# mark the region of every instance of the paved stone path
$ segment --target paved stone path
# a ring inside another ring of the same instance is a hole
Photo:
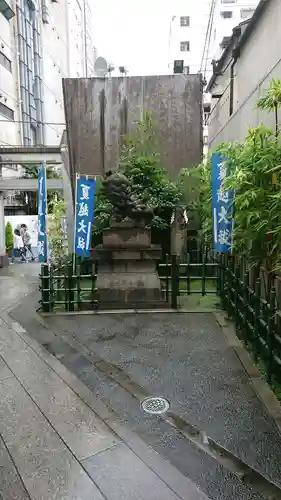
[[[37,267],[25,267],[24,277],[19,269],[0,272],[0,498],[6,500],[127,500],[185,500],[208,500],[194,484],[119,422],[112,421],[110,426],[105,422],[111,414],[104,405],[100,403],[84,385],[33,339],[27,333],[9,314],[10,307],[17,307],[34,287]],[[25,318],[30,317],[26,307]],[[103,418],[97,415],[97,409]]]
[[[107,499],[132,499],[153,498],[149,490],[145,489],[141,476],[145,477],[144,466],[166,482],[165,486],[180,498],[207,498],[215,500],[260,500],[280,498],[258,484],[256,476],[252,484],[241,481],[241,467],[232,458],[236,457],[277,485],[281,486],[281,470],[280,461],[281,437],[275,424],[254,391],[240,362],[226,340],[213,314],[126,314],[55,317],[41,321],[34,312],[34,305],[38,298],[34,292],[9,309],[12,320],[22,324],[33,338],[47,349],[42,351],[50,363],[57,363],[56,371],[64,375],[62,364],[87,386],[94,401],[94,410],[110,427],[108,439],[114,439],[117,432],[117,443],[109,447],[108,451],[98,453],[79,462],[96,483]],[[145,415],[140,406],[141,400],[148,395],[161,395],[169,400],[175,420]],[[200,437],[209,436],[218,446],[222,446],[230,452],[231,458],[223,459],[217,454],[208,452],[193,430],[200,429]],[[138,472],[136,476],[127,473],[131,463]],[[195,483],[202,492],[189,492]],[[49,405],[44,406],[43,397],[41,403],[43,413],[49,410]],[[27,289],[34,290],[34,284],[31,277]],[[154,477],[144,481],[151,485]],[[166,497],[161,490],[158,498]],[[183,480],[188,481],[186,491]],[[133,462],[140,459],[143,465]],[[62,412],[62,422],[67,415]],[[105,410],[102,402],[111,411]],[[122,470],[117,466],[124,463]],[[27,386],[29,392],[33,386]]]

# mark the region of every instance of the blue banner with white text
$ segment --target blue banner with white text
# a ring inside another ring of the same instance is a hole
[[[94,217],[95,193],[96,183],[96,179],[88,179],[85,177],[78,177],[76,183],[76,198],[75,221],[74,251],[77,256],[84,257],[90,257],[92,235],[92,225]]]
[[[47,196],[46,173],[46,169],[44,165],[41,165],[38,170],[38,252],[39,262],[47,262],[47,226],[46,222],[47,214]]]
[[[233,226],[234,204],[234,190],[226,189],[224,184],[225,180],[228,175],[226,160],[220,153],[213,154],[211,159],[212,163],[212,208],[213,230],[213,243],[215,251],[221,253],[228,253],[232,251],[232,238]]]

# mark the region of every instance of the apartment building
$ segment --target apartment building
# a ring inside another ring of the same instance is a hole
[[[208,64],[210,70],[210,62],[213,60],[218,60],[226,46],[232,34],[233,29],[242,22],[252,17],[259,0],[216,0],[213,10],[211,13],[211,32],[208,57]]]
[[[65,127],[62,87],[61,78],[74,76],[78,77],[94,75],[94,50],[92,36],[92,18],[90,0],[0,0],[0,145],[55,145],[60,143],[62,133]]]
[[[15,35],[15,29],[16,25],[15,18],[15,9],[8,1],[4,0],[0,3],[0,145],[22,144],[20,128],[19,124],[20,116],[19,110],[20,104],[20,97],[19,80],[17,58],[17,47]]]
[[[184,74],[197,74],[201,67],[201,62],[206,34],[208,22],[211,0],[201,0],[202,5],[198,9],[198,3],[193,0],[178,0],[172,5],[173,12],[170,18],[169,51],[169,66],[172,73],[174,60],[184,60]]]
[[[169,36],[169,71],[171,74],[174,70],[174,61],[183,61],[183,74],[195,74],[202,72],[203,56],[209,18],[210,9],[212,2],[211,0],[200,0],[196,2],[193,0],[177,0],[172,7],[172,12],[170,17]],[[204,103],[203,124],[203,153],[207,154],[208,136],[208,130],[207,125],[209,105]]]

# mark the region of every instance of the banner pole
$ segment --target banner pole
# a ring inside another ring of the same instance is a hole
[[[47,192],[46,169],[46,162],[44,162],[39,164],[38,171],[38,192],[37,196],[38,210],[38,258],[40,262],[46,263],[48,261],[47,248],[47,222],[46,218],[47,214]]]
[[[44,214],[45,220],[45,235],[44,242],[45,246],[44,250],[45,258],[45,262],[49,261],[48,260],[48,247],[47,228],[47,216],[48,212],[47,199],[47,170],[46,161],[43,162],[44,175],[44,179],[45,183],[44,190],[45,210],[44,209],[45,215]]]
[[[76,266],[76,255],[75,251],[76,233],[77,215],[77,199],[78,195],[77,193],[78,179],[80,178],[80,174],[76,173],[76,177],[75,194],[75,208],[74,227],[74,232],[73,251],[73,255],[72,259],[73,267],[73,274],[75,274]]]

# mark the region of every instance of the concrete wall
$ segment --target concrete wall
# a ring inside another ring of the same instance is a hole
[[[109,169],[115,168],[117,163],[124,133],[130,133],[135,131],[146,110],[152,111],[153,118],[158,132],[159,147],[163,164],[173,176],[177,175],[181,168],[195,165],[200,162],[202,151],[202,95],[201,80],[198,75],[185,76],[181,75],[170,75],[167,76],[131,77],[121,78],[65,79],[64,84],[65,104],[72,174],[79,172],[84,174],[101,175]]]
[[[209,147],[213,148],[222,141],[243,141],[247,133],[248,127],[253,127],[262,122],[269,127],[274,128],[274,115],[255,109],[256,102],[268,86],[271,79],[277,77],[281,78],[281,56],[280,52],[281,40],[281,32],[278,28],[281,22],[281,0],[271,0],[247,42],[241,50],[241,54],[235,65],[234,78],[234,114],[229,117],[229,101],[230,65],[223,75],[218,77],[213,92],[223,92],[223,96],[216,103],[213,99],[209,129]],[[226,62],[228,64],[230,58]]]

